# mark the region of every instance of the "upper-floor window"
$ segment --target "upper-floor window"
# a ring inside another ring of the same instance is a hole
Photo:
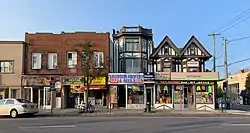
[[[164,49],[164,53],[167,55],[169,55],[169,46],[165,46]]]
[[[47,60],[48,62],[47,61],[48,69],[56,69],[57,67],[57,53],[50,53],[48,54],[48,58]]]
[[[132,38],[130,39],[126,39],[126,51],[139,51],[139,38]]]
[[[142,52],[147,52],[147,41],[144,39],[142,39],[142,50],[141,48]]]
[[[94,52],[94,59],[95,67],[100,68],[104,67],[104,53],[102,52]]]
[[[192,44],[191,43],[190,50],[190,55],[195,55],[195,46]]]
[[[42,53],[32,53],[32,69],[41,69],[42,67]]]
[[[77,52],[67,52],[67,67],[70,68],[75,68],[77,65]]]
[[[14,67],[14,62],[12,61],[0,61],[0,73],[13,73],[14,72],[14,68],[13,65]]]

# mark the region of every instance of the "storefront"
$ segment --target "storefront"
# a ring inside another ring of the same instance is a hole
[[[154,94],[155,100],[155,108],[158,109],[171,109],[173,108],[172,91],[172,86],[165,82],[170,80],[170,72],[155,72],[155,91],[154,89],[155,95]]]
[[[61,96],[62,100],[62,108],[73,108],[77,107],[78,104],[80,104],[80,102],[84,100],[84,77],[82,76],[63,76],[62,78],[61,76],[62,90]]]
[[[190,109],[193,110],[214,110],[215,108],[215,102],[214,91],[215,93],[214,87],[215,83],[218,79],[218,73],[212,72],[190,72],[182,73],[172,72],[170,78],[171,76],[171,81],[169,81],[165,83],[164,84],[172,88],[172,94],[170,94],[173,104],[173,108],[176,110]]]
[[[113,86],[116,86],[121,85],[125,86],[125,94],[120,93],[117,95],[120,99],[120,97],[125,97],[125,108],[128,109],[142,109],[145,107],[146,99],[145,100],[146,94],[146,89],[144,85],[144,74],[142,73],[109,73],[109,75],[108,84],[109,84],[112,91],[114,91],[116,87]],[[112,97],[111,100],[112,101],[116,102],[115,99],[117,98]],[[115,96],[115,93],[113,92],[112,96]],[[119,101],[117,101],[117,104],[119,104]],[[115,90],[119,91],[118,89]],[[125,96],[122,96],[123,95]]]
[[[95,105],[106,106],[107,91],[106,82],[106,77],[97,77],[92,80],[91,85],[89,89],[89,100],[91,101],[92,105]],[[84,89],[87,90],[86,86],[84,86]]]
[[[21,97],[35,103],[37,103],[39,108],[44,109],[50,109],[51,107],[51,102],[53,106],[53,108],[60,108],[61,106],[60,98],[59,100],[56,98],[60,97],[61,90],[60,77],[58,76],[23,76],[22,79],[22,86]],[[52,79],[55,84],[55,92],[54,90],[52,94],[51,91],[50,82],[52,81]]]

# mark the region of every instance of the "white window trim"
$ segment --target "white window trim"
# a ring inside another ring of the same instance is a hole
[[[47,60],[47,68],[50,69],[57,69],[58,61],[58,57],[57,53],[48,53]]]
[[[4,60],[6,61],[0,61],[0,73],[14,73],[14,61],[8,61]],[[7,70],[9,71],[5,71],[5,68],[9,69]],[[7,66],[6,63],[10,64]],[[3,68],[3,72],[2,70]]]
[[[104,52],[94,52],[94,57],[97,53],[98,57],[98,59],[97,57],[98,61],[97,66],[95,65],[96,68],[103,68],[104,66],[103,67],[104,59]],[[100,61],[100,56],[102,56],[102,61]],[[94,59],[95,60],[95,56]],[[95,61],[93,62],[95,63]]]
[[[77,52],[71,52],[67,52],[67,68],[76,68],[77,66]],[[68,57],[70,53],[72,54],[72,59],[69,60],[69,57]],[[74,57],[75,55],[75,59]]]
[[[42,67],[42,53],[32,53],[31,56],[31,68],[34,69],[41,69]],[[34,63],[33,57],[36,56],[37,57],[36,62],[36,66]]]

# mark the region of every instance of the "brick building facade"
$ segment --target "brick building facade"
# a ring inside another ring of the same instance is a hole
[[[25,42],[27,43],[25,49],[25,58],[24,62],[25,66],[24,75],[22,78],[23,91],[25,92],[22,97],[28,99],[33,102],[38,104],[39,107],[44,108],[50,108],[52,103],[56,103],[53,105],[57,108],[61,108],[74,107],[76,103],[76,98],[79,102],[81,96],[84,91],[77,91],[73,89],[77,86],[81,86],[82,87],[84,83],[82,82],[84,77],[81,76],[81,69],[80,65],[81,59],[75,52],[72,48],[78,43],[83,43],[87,41],[91,41],[94,45],[95,49],[101,54],[97,56],[102,56],[109,59],[110,39],[110,33],[83,32],[78,32],[68,33],[62,32],[61,34],[45,33],[25,33]],[[97,84],[100,86],[93,87],[94,89],[90,92],[90,96],[95,99],[95,103],[103,105],[105,104],[106,88],[106,77],[102,77],[102,84]],[[56,93],[50,93],[51,81],[55,82]]]

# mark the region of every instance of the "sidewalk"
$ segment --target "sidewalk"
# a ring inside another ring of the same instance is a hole
[[[80,113],[79,114],[78,109],[54,109],[52,114],[51,112],[50,114],[50,110],[40,110],[40,113],[39,111],[38,116],[62,116],[60,117],[67,116],[80,116],[93,117],[97,116],[98,117],[102,116],[111,117],[119,116],[119,117],[138,116],[170,116],[168,117],[175,116],[187,116],[202,117],[221,116],[238,116],[247,115],[247,113],[250,117],[250,112],[246,112],[238,110],[227,110],[227,111],[223,113],[218,111],[219,110],[207,111],[191,111],[185,110],[181,111],[171,110],[162,110],[156,109],[158,110],[152,110],[152,112],[150,113],[146,113],[141,109],[112,109],[111,112],[107,109],[99,109],[97,110],[93,113]]]

